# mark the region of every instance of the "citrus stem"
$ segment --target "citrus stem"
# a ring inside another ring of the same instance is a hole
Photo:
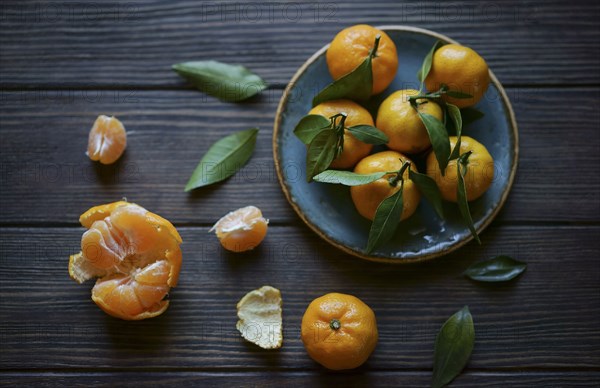
[[[339,157],[343,151],[344,143],[344,138],[345,122],[347,118],[347,113],[341,112],[330,117],[331,122],[330,126],[336,133],[338,137],[338,140],[336,145],[335,158]],[[336,119],[341,116],[341,119],[336,124]]]
[[[375,38],[374,46],[371,50],[369,54],[372,57],[370,58],[375,58],[379,45],[381,37],[382,36],[378,34]]]
[[[345,128],[345,122],[347,118],[347,114],[343,112],[330,116],[331,125],[330,123],[332,129],[336,130],[338,133]],[[341,117],[340,121],[336,123],[336,118]]]
[[[459,162],[464,165],[466,165],[470,156],[473,152],[474,151],[470,150],[469,151],[459,156],[458,161]]]
[[[445,95],[448,90],[447,86],[445,84],[441,84],[443,85],[437,91],[423,94],[412,95],[408,97],[408,101],[411,102],[416,102],[416,100],[421,99],[437,99],[441,98],[444,93]]]
[[[331,329],[336,331],[340,329],[341,328],[341,324],[339,320],[334,318],[335,319],[332,319],[329,325]]]
[[[389,182],[390,186],[395,187],[396,187],[399,181],[403,179],[403,175],[406,169],[410,167],[410,163],[409,161],[405,161],[400,169],[396,172],[396,176],[395,177],[390,179]]]

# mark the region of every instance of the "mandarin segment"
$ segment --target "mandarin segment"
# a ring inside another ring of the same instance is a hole
[[[125,129],[123,125],[117,118],[100,115],[96,120],[89,134],[88,141],[87,154],[90,159],[94,161],[98,161],[103,164],[111,164],[117,161],[121,156],[125,150],[127,143],[127,137]]]
[[[154,317],[165,311],[169,303],[165,299],[171,287],[176,286],[180,269],[182,257],[180,248],[181,238],[171,223],[135,204],[122,201],[92,208],[83,214],[80,219],[83,225],[89,229],[82,236],[81,245],[82,251],[78,254],[71,256],[69,264],[69,273],[72,278],[80,283],[95,277],[99,278],[92,290],[92,298],[97,305],[109,315],[126,320],[136,320]]]
[[[254,206],[249,206],[235,210],[229,213],[220,219],[208,232],[215,232],[222,246],[226,249],[233,252],[243,252],[253,249],[261,243],[267,234],[268,224],[268,220],[263,217],[261,210]]]

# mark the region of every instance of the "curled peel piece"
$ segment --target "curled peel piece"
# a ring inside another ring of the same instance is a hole
[[[243,338],[265,349],[276,349],[281,347],[283,339],[282,328],[282,301],[281,294],[279,290],[270,286],[264,286],[259,289],[247,293],[237,304],[237,314],[239,319],[236,326]]]
[[[168,308],[169,301],[165,299],[171,287],[176,286],[181,265],[182,256],[179,246],[182,242],[181,237],[170,222],[135,204],[122,201],[92,208],[80,216],[80,221],[88,230],[83,234],[81,242],[81,252],[70,257],[69,266],[69,274],[76,282],[81,283],[93,278],[98,278],[92,290],[92,300],[109,315],[126,320],[138,320],[158,316]]]

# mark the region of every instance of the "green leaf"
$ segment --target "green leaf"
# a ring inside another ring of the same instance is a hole
[[[357,68],[327,86],[314,97],[312,103],[313,107],[327,101],[339,99],[348,99],[358,101],[362,101],[366,100],[371,96],[373,79],[372,70],[372,59],[369,54],[365,59]]]
[[[474,122],[478,120],[484,116],[484,113],[474,108],[470,107],[466,108],[461,109],[461,114],[463,122],[463,127],[465,127]]]
[[[354,137],[363,142],[369,144],[377,145],[381,145],[386,144],[389,140],[386,134],[377,128],[373,126],[367,125],[357,125],[347,128],[347,129]]]
[[[450,317],[444,324],[437,335],[435,343],[433,371],[432,388],[440,388],[450,383],[462,370],[467,364],[473,350],[475,337],[475,332],[472,317],[467,305]]]
[[[471,94],[465,93],[459,91],[453,90],[447,90],[445,93],[447,96],[458,99],[469,99],[474,97]]]
[[[421,67],[417,73],[417,78],[422,84],[429,73],[431,68],[433,56],[436,50],[444,45],[444,43],[438,40],[433,46],[429,53],[425,57]]]
[[[437,185],[433,179],[427,175],[416,172],[411,169],[409,171],[409,177],[415,184],[419,190],[433,207],[436,212],[440,218],[443,218],[443,211],[442,198],[441,194]]]
[[[294,130],[294,134],[305,144],[308,145],[317,134],[322,130],[327,127],[331,125],[330,120],[320,115],[309,114],[303,117],[296,126]]]
[[[254,149],[259,128],[253,128],[247,130],[241,131],[225,137],[213,144],[202,158],[186,185],[185,190],[187,192],[196,188],[206,186],[223,180],[231,176],[245,164],[250,158]]]
[[[452,121],[454,127],[456,131],[457,140],[454,148],[448,160],[456,159],[460,154],[461,139],[462,129],[462,118],[460,110],[457,106],[447,103],[446,105],[448,113]]]
[[[484,282],[503,282],[511,280],[515,278],[525,271],[527,264],[516,260],[508,256],[502,256],[502,255],[491,259],[473,264],[463,274],[473,280]]]
[[[336,148],[338,140],[338,135],[335,130],[328,128],[321,131],[314,137],[309,146],[307,151],[306,168],[307,180],[308,182],[312,181],[313,177],[326,170],[335,158],[336,154]]]
[[[266,88],[267,84],[258,76],[252,73],[247,69],[240,65],[232,65],[215,61],[194,61],[192,62],[186,62],[173,65],[172,69],[180,75],[193,83],[196,88],[223,101],[234,102],[244,100],[260,92]]]
[[[380,172],[368,174],[359,174],[348,171],[340,170],[327,170],[313,177],[313,180],[323,183],[340,184],[348,186],[357,186],[367,184],[375,181],[387,174],[384,172]]]
[[[458,206],[463,219],[467,225],[471,233],[477,242],[481,245],[481,241],[475,229],[472,218],[470,213],[465,184],[464,179],[467,169],[466,163],[463,159],[467,154],[463,154],[458,160],[456,164],[457,166],[457,177],[458,181],[457,188],[457,194]]]
[[[443,123],[435,117],[429,114],[418,112],[418,114],[426,128],[431,142],[434,153],[438,162],[442,174],[444,176],[450,154],[450,145],[448,133]]]
[[[397,192],[386,198],[380,203],[377,209],[370,229],[366,251],[368,254],[375,248],[391,239],[394,235],[401,218],[403,210],[403,190],[404,180],[400,180],[400,188]]]

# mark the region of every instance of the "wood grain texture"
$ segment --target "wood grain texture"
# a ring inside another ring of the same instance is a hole
[[[266,241],[255,251],[247,255],[228,254],[220,248],[215,237],[204,228],[180,228],[183,239],[184,262],[178,287],[172,291],[169,311],[157,318],[139,322],[127,322],[108,317],[90,299],[91,284],[78,285],[67,277],[68,255],[78,250],[82,228],[3,228],[0,237],[0,368],[18,370],[68,370],[72,368],[97,369],[156,369],[231,370],[279,370],[324,371],[306,355],[299,336],[302,313],[313,298],[329,292],[353,293],[370,305],[377,315],[380,341],[370,360],[360,370],[431,370],[435,335],[445,320],[464,305],[469,305],[475,321],[476,341],[469,368],[510,370],[554,368],[584,368],[595,371],[600,361],[599,297],[600,269],[597,263],[599,227],[493,227],[484,233],[485,246],[470,245],[447,257],[419,265],[399,266],[381,265],[352,258],[316,239],[305,226],[271,227]],[[235,328],[237,302],[247,291],[268,284],[281,289],[284,303],[284,347],[278,351],[264,351],[242,340]],[[462,272],[474,261],[505,253],[526,262],[529,268],[517,281],[495,285],[477,284],[463,277]]]
[[[159,2],[32,2],[1,2],[0,87],[73,86],[92,88],[119,85],[182,87],[186,84],[170,70],[171,64],[189,60],[213,59],[244,64],[273,84],[286,84],[297,68],[313,53],[331,40],[340,29],[357,23],[410,25],[435,30],[474,48],[486,59],[504,84],[585,85],[600,83],[600,74],[597,70],[600,32],[597,27],[600,11],[599,4],[583,0],[569,1],[515,1],[494,2],[462,1],[458,3],[381,1],[369,2],[356,0],[349,2],[213,2],[181,1]]]
[[[241,387],[271,387],[276,388],[289,385],[305,387],[367,387],[380,388],[387,387],[420,388],[428,386],[431,380],[430,372],[404,372],[362,371],[358,373],[327,373],[315,374],[300,372],[273,372],[269,373],[260,372],[228,373],[186,372],[147,372],[41,373],[24,374],[6,373],[0,377],[0,381],[14,385],[31,385],[49,387],[58,387],[78,385],[89,387],[101,387],[174,386],[189,386],[216,387],[230,386]],[[507,387],[596,387],[600,377],[599,372],[576,372],[546,373],[524,372],[520,373],[504,372],[467,372],[455,379],[450,387],[475,387],[479,388],[494,387],[502,388]]]
[[[446,318],[467,303],[473,313],[477,339],[469,366],[450,386],[473,387],[597,387],[600,382],[600,269],[598,265],[600,228],[600,75],[598,71],[600,3],[581,0],[410,2],[393,0],[326,2],[165,1],[87,2],[70,1],[0,2],[0,386],[229,386],[426,387],[430,382],[435,334]],[[507,90],[516,112],[520,133],[520,162],[514,187],[497,221],[483,234],[484,246],[469,245],[449,256],[420,265],[392,266],[365,262],[346,255],[324,243],[302,225],[282,195],[273,166],[270,140],[276,106],[283,88],[300,65],[344,27],[357,23],[410,25],[438,31],[480,51]],[[142,322],[125,322],[106,316],[90,299],[91,284],[78,285],[67,277],[68,254],[78,251],[82,228],[76,227],[79,214],[91,206],[125,197],[163,215],[182,227],[184,262],[179,285],[171,294],[172,305],[163,316]],[[307,357],[299,337],[300,318],[312,298],[333,291],[356,294],[376,311],[381,339],[371,359],[361,369],[330,374]],[[263,77],[272,87],[244,104],[226,104],[198,92],[169,69],[174,62],[209,59],[243,64]],[[284,348],[267,352],[243,341],[235,329],[235,304],[246,292],[265,284],[281,288],[284,300]],[[256,151],[249,165],[227,182],[186,194],[182,191],[187,179],[210,144],[228,133],[260,125]],[[241,256],[225,253],[206,228],[230,209],[250,204],[258,205],[272,221],[267,240],[255,252]],[[107,167],[91,163],[84,154],[88,132],[97,114],[115,114],[129,130],[129,147],[120,163]],[[460,275],[472,262],[505,253],[528,263],[528,270],[513,283],[494,285],[476,284]]]
[[[73,91],[6,92],[2,94],[0,135],[1,142],[0,201],[13,205],[0,208],[0,222],[5,224],[44,223],[77,224],[79,214],[97,204],[115,201],[123,197],[155,211],[178,224],[211,224],[229,210],[250,204],[259,206],[274,223],[289,223],[298,219],[280,191],[272,159],[271,136],[275,110],[282,92],[269,90],[249,102],[241,104],[225,104],[195,91]],[[600,102],[600,89],[515,89],[507,90],[515,108],[520,132],[521,153],[517,177],[505,208],[498,219],[505,221],[600,221],[600,177],[597,172],[600,161],[600,133],[598,129],[600,113],[596,108]],[[213,142],[227,134],[254,126],[261,127],[254,156],[245,168],[226,182],[185,194],[183,188],[199,160]],[[113,114],[121,119],[129,132],[128,147],[123,159],[111,167],[91,162],[85,155],[88,132],[97,114]],[[556,109],[569,100],[569,108]],[[575,207],[572,195],[578,195]]]

